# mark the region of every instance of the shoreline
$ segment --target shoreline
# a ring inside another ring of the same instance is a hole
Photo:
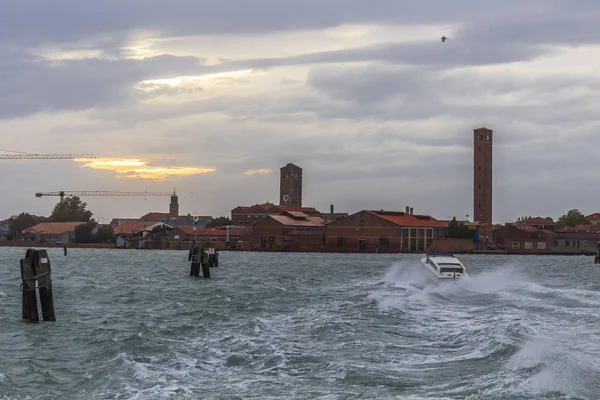
[[[4,241],[0,243],[0,247],[39,248],[64,248],[65,246],[69,249],[80,248],[103,249],[128,250],[166,251],[189,251],[189,248],[181,248],[181,246],[177,246],[161,248],[145,248],[141,249],[135,248],[117,248],[115,244],[105,243],[74,243],[62,244],[27,241]],[[572,253],[562,252],[540,253],[512,252],[493,250],[483,250],[467,252],[463,250],[458,251],[447,251],[457,255],[519,255],[542,256],[594,256],[596,252],[582,253]],[[240,250],[230,249],[232,250],[220,249],[217,247],[217,251],[222,252],[240,252],[263,253],[312,253],[335,254],[426,254],[426,251],[408,252],[370,252],[366,251],[360,252],[337,252],[321,250],[311,251],[284,251],[262,250]]]

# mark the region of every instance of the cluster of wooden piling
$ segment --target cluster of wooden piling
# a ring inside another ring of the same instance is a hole
[[[55,313],[53,304],[51,270],[50,260],[46,250],[27,249],[25,258],[20,260],[22,283],[22,319],[34,322],[39,322],[39,318],[36,288],[39,293],[39,297],[44,321],[55,321]]]
[[[192,245],[189,252],[188,259],[191,263],[190,268],[190,276],[199,277],[201,268],[203,278],[210,278],[210,268],[218,267],[218,251],[213,247],[202,247],[197,243]]]

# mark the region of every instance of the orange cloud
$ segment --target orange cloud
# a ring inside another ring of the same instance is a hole
[[[188,176],[205,174],[217,170],[214,168],[189,167],[169,166],[158,166],[154,167],[150,165],[148,161],[133,159],[100,158],[91,160],[85,159],[76,159],[75,161],[83,163],[83,167],[114,172],[119,177],[133,179],[143,179],[162,180],[172,176]]]
[[[270,172],[270,170],[268,169],[255,169],[253,170],[248,170],[243,173],[246,175],[261,174],[265,174]]]

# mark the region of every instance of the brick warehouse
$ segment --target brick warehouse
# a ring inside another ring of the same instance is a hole
[[[251,230],[251,234],[245,242],[243,249],[248,250],[271,251],[324,251],[325,227],[323,219],[319,217],[310,216],[301,212],[291,212],[285,212],[280,215],[268,215],[252,225]]]
[[[329,252],[387,252],[391,253],[408,252],[424,252],[429,248],[434,239],[445,237],[448,225],[428,215],[414,215],[404,212],[378,210],[364,210],[332,222],[326,228],[325,248]]]

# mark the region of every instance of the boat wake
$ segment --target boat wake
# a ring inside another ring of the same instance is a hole
[[[378,282],[367,297],[376,303],[379,312],[399,318],[398,328],[406,337],[418,338],[413,341],[413,352],[420,355],[409,360],[415,370],[435,370],[441,377],[460,366],[463,372],[471,371],[479,377],[464,387],[452,390],[452,394],[474,399],[499,396],[542,396],[546,399],[571,397],[591,400],[600,390],[600,363],[594,355],[600,350],[596,330],[582,327],[587,318],[595,318],[597,308],[600,304],[600,295],[596,292],[579,289],[552,288],[516,264],[506,264],[487,269],[469,269],[469,278],[453,281],[439,281],[417,261],[404,261],[393,265]],[[432,384],[431,390],[449,394],[441,386]]]

